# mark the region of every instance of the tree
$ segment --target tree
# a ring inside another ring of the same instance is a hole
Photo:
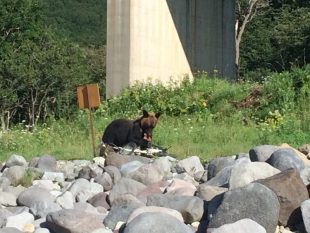
[[[237,0],[236,3],[236,23],[235,27],[236,33],[236,56],[235,63],[237,67],[238,69],[239,67],[240,53],[240,46],[244,32],[246,27],[253,19],[256,16],[265,8],[269,6],[269,0]]]
[[[7,129],[11,120],[18,121],[25,120],[27,124],[33,127],[41,120],[45,120],[48,116],[57,117],[70,117],[72,113],[76,108],[76,86],[92,81],[92,69],[88,66],[85,53],[79,46],[61,38],[57,38],[53,32],[43,24],[40,5],[38,0],[1,0],[0,5],[0,89],[1,94],[0,101],[0,114],[2,129]]]

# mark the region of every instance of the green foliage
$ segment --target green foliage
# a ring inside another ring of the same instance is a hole
[[[106,11],[107,1],[105,0],[58,0],[44,0],[43,2],[44,6],[43,10],[46,17],[46,23],[56,29],[57,33],[60,37],[65,37],[83,46],[87,46],[89,47],[94,46],[99,47],[106,44]]]
[[[62,39],[57,38],[50,29],[44,26],[41,15],[42,13],[42,8],[37,0],[24,0],[16,1],[4,0],[0,2],[0,17],[1,27],[0,42],[0,88],[0,114],[3,128],[7,128],[8,123],[4,122],[4,118],[8,116],[9,120],[15,122],[20,122],[24,119],[29,125],[33,126],[37,124],[39,120],[44,121],[50,117],[70,117],[76,110],[76,95],[75,91],[77,86],[94,80],[93,74],[95,73],[86,59],[86,53],[77,45]]]
[[[17,186],[20,185],[27,188],[31,186],[33,181],[34,180],[38,179],[43,175],[39,173],[40,172],[29,170],[27,170],[23,177],[18,180],[14,185],[13,183],[13,186]]]

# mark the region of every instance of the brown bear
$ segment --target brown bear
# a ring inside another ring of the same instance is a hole
[[[135,120],[122,119],[118,119],[111,122],[106,128],[103,135],[102,140],[102,145],[108,145],[113,146],[122,147],[129,143],[134,143],[142,149],[146,149],[150,145],[152,138],[152,132],[157,123],[159,116],[160,118],[160,113],[150,113],[143,109],[143,116]]]

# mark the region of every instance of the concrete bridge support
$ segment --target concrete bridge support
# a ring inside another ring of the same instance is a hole
[[[185,77],[192,79],[195,72],[204,71],[211,74],[215,71],[226,78],[233,79],[235,75],[234,60],[235,62],[234,0],[108,0],[107,31],[107,98],[120,94],[121,89],[138,81],[144,82],[146,81],[168,83],[172,80],[177,82]]]

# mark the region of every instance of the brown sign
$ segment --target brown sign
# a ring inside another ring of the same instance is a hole
[[[99,89],[98,84],[89,84],[87,85],[79,86],[77,89],[78,104],[80,109],[88,108],[89,109],[100,106],[100,100]]]

